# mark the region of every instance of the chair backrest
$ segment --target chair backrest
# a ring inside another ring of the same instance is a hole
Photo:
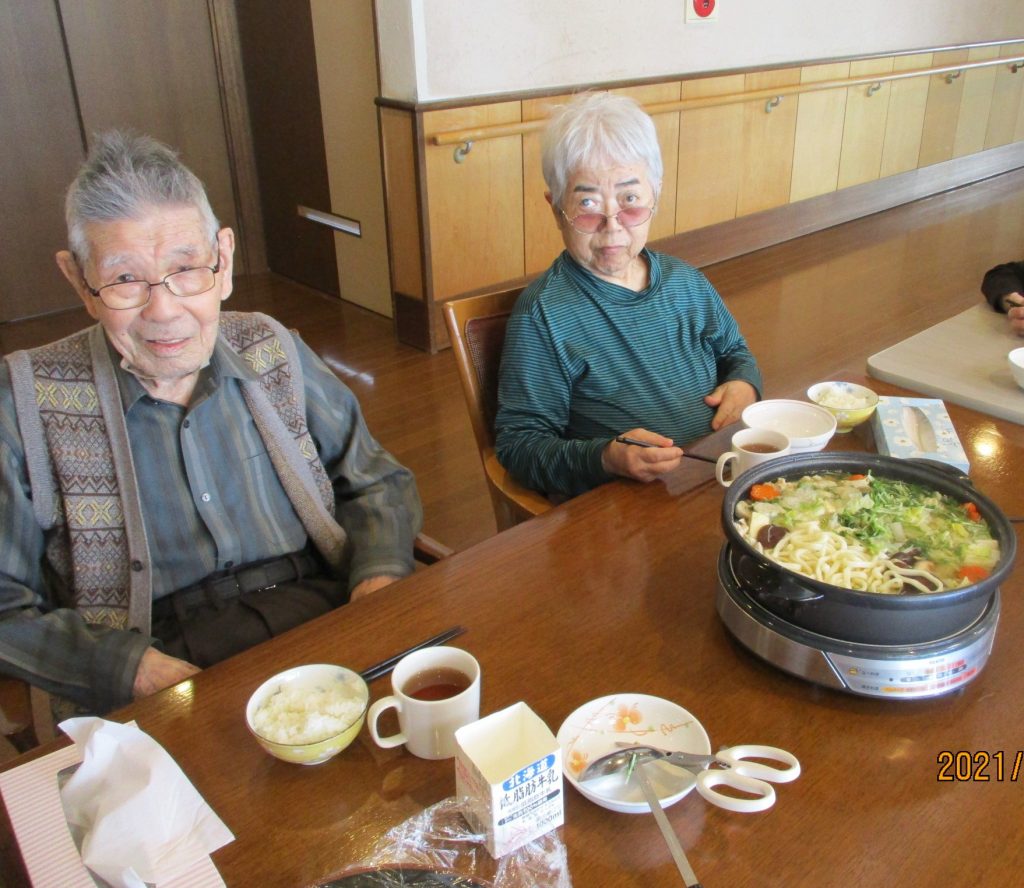
[[[453,300],[444,303],[444,313],[478,447],[482,453],[495,445],[494,422],[496,414],[499,371],[508,317],[523,287],[519,286],[508,290]]]
[[[494,430],[500,365],[508,318],[523,287],[517,287],[508,290],[444,302],[444,313],[456,362],[494,511],[497,529],[501,531],[550,509],[553,504],[543,495],[519,485],[500,464],[494,452],[495,436]]]
[[[35,728],[29,685],[20,679],[8,677],[0,677],[0,735],[6,738],[18,752],[25,752],[39,744]]]

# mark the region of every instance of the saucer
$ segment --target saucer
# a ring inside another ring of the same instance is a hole
[[[556,735],[562,754],[564,776],[583,796],[598,805],[617,812],[643,814],[650,811],[639,786],[633,781],[626,783],[623,775],[614,774],[581,783],[576,778],[588,765],[603,755],[621,749],[616,743],[647,744],[664,750],[706,754],[711,752],[708,735],[698,720],[685,709],[668,700],[644,694],[619,693],[595,699],[581,706],[565,719]],[[695,785],[695,776],[688,771],[661,761],[644,764],[647,774],[663,807],[668,807],[683,798]]]

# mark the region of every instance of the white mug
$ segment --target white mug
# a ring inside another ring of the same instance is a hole
[[[379,747],[390,748],[404,744],[410,753],[425,759],[443,759],[452,757],[456,754],[455,730],[479,719],[480,683],[480,667],[475,658],[465,650],[444,646],[435,646],[411,653],[399,661],[392,673],[392,694],[377,701],[370,707],[367,718],[370,733]],[[377,724],[380,714],[391,707],[397,711],[400,733],[386,737],[380,737]]]
[[[716,476],[719,483],[726,487],[730,486],[735,478],[748,469],[767,461],[790,453],[790,442],[787,436],[778,431],[752,428],[736,432],[731,439],[731,450],[722,454],[718,459],[716,466]],[[725,469],[730,463],[734,463],[730,478],[725,477]]]

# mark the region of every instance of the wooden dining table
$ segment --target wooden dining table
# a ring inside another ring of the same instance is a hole
[[[305,886],[366,858],[387,829],[456,792],[453,761],[422,761],[402,749],[378,749],[365,728],[351,747],[324,764],[303,768],[266,755],[246,730],[244,711],[249,696],[266,677],[299,663],[329,662],[360,669],[457,622],[467,628],[456,644],[474,653],[482,668],[482,715],[523,700],[555,731],[584,702],[613,693],[642,693],[674,701],[699,719],[714,746],[766,743],[791,751],[803,765],[798,781],[778,787],[776,805],[757,815],[724,811],[692,792],[665,811],[704,887],[955,885],[997,888],[1019,883],[1024,867],[1024,676],[1019,655],[1024,639],[1024,584],[1015,570],[1001,588],[1002,612],[990,660],[974,681],[944,696],[915,700],[874,699],[827,689],[780,671],[736,643],[715,613],[723,493],[708,463],[687,459],[669,478],[647,484],[612,482],[360,600],[212,668],[184,683],[110,714],[116,721],[134,720],[169,752],[236,837],[212,856],[227,886]],[[683,884],[652,815],[615,813],[590,802],[565,782],[565,824],[559,829],[574,886],[589,888]],[[949,411],[971,462],[971,481],[1010,516],[1024,515],[1024,428],[950,404]],[[2,828],[3,864],[12,886],[25,877],[8,822]],[[829,443],[831,451],[875,449],[869,424]],[[855,370],[840,376],[890,394],[906,393]],[[694,446],[695,453],[722,450],[727,432]],[[373,700],[390,693],[388,678],[370,685]],[[53,752],[60,740],[28,755]],[[944,769],[944,756],[959,764]]]

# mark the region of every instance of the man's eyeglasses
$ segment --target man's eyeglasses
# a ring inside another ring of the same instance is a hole
[[[629,228],[638,226],[651,219],[656,206],[645,207],[628,207],[613,214],[591,213],[582,213],[574,217],[569,217],[560,207],[559,210],[572,227],[579,233],[591,234],[597,232],[613,215],[621,226]]]
[[[149,282],[144,280],[116,282],[96,289],[90,288],[83,275],[85,287],[91,295],[100,299],[107,308],[115,310],[124,310],[142,307],[149,302],[152,287],[163,286],[173,295],[182,298],[197,296],[209,291],[214,287],[219,267],[219,259],[217,264],[211,267],[202,266],[171,273],[158,282]]]

